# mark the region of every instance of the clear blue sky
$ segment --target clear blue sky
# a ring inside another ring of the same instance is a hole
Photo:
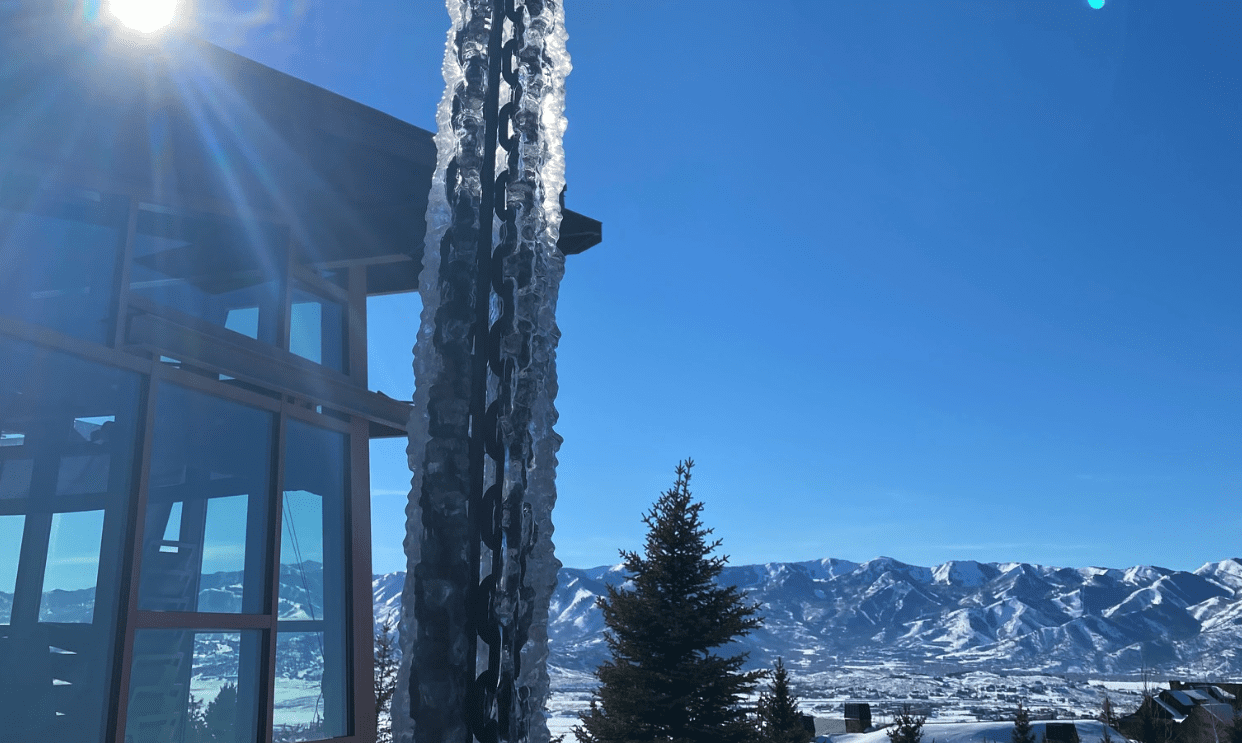
[[[567,150],[570,207],[605,222],[605,243],[569,261],[560,301],[561,457],[555,539],[562,562],[580,568],[617,561],[617,549],[641,547],[641,514],[671,481],[677,459],[696,458],[695,490],[733,563],[887,555],[926,566],[951,559],[1115,566],[1149,563],[1184,569],[1242,553],[1242,89],[1242,3],[1231,0],[1112,0],[1096,11],[1084,0],[865,1],[567,0],[570,53]],[[228,48],[426,128],[432,128],[447,15],[439,1],[251,3],[198,0],[201,33]],[[401,441],[374,447],[375,570],[401,569],[402,512],[408,480]],[[374,386],[406,396],[417,301],[390,300],[373,306]]]

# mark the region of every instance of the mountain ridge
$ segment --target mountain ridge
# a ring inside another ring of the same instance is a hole
[[[751,666],[766,666],[778,655],[801,672],[821,672],[843,663],[955,666],[965,669],[1126,674],[1143,671],[1192,672],[1203,675],[1238,675],[1242,667],[1242,558],[1209,562],[1191,572],[1153,566],[1064,568],[1017,562],[987,563],[961,559],[926,568],[881,556],[861,563],[833,558],[795,562],[726,566],[720,582],[739,587],[761,606],[765,624],[737,645],[750,653]],[[618,565],[606,565],[587,569],[561,568],[549,618],[550,664],[573,670],[590,671],[607,657],[602,616],[594,603],[609,585],[623,585],[626,576]],[[401,572],[374,576],[376,619],[399,615]]]

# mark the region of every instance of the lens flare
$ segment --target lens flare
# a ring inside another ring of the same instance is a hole
[[[123,25],[142,33],[152,33],[167,25],[172,21],[176,4],[175,0],[110,0],[110,11]]]
[[[1089,6],[1094,9],[1100,9],[1104,7],[1106,0],[1088,0]]]

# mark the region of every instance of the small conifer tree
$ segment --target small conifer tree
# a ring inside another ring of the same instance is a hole
[[[922,729],[926,720],[926,716],[914,714],[909,705],[904,705],[901,712],[896,715],[893,724],[886,733],[891,743],[920,743],[922,739]]]
[[[1011,734],[1011,743],[1036,743],[1036,738],[1034,730],[1031,724],[1029,712],[1019,700],[1018,708],[1015,715],[1014,728]]]
[[[386,618],[375,632],[374,657],[374,691],[376,703],[375,713],[377,734],[376,743],[391,743],[392,737],[391,722],[389,718],[389,706],[398,684],[399,651],[397,638],[391,621]]]
[[[758,726],[761,740],[765,743],[809,743],[815,736],[803,725],[803,718],[798,709],[798,702],[789,689],[788,674],[783,664],[783,660],[778,657],[775,663],[768,691],[761,694],[757,709]]]
[[[750,743],[757,732],[742,703],[763,672],[741,670],[746,654],[723,656],[713,651],[740,638],[758,625],[757,607],[747,602],[736,587],[722,587],[715,582],[728,558],[712,554],[721,542],[707,540],[711,532],[699,520],[703,504],[693,500],[689,486],[693,461],[678,464],[676,481],[643,518],[648,530],[643,554],[621,551],[630,587],[610,587],[598,603],[607,627],[605,638],[612,656],[595,671],[600,684],[574,732],[580,743],[620,743],[657,740],[714,743]]]

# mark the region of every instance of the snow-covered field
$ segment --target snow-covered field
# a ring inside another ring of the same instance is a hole
[[[854,666],[831,672],[791,676],[792,686],[804,712],[819,717],[842,718],[844,702],[870,702],[875,724],[886,724],[905,704],[928,717],[926,740],[942,743],[973,743],[1008,739],[1008,727],[1019,700],[1030,710],[1035,720],[1078,720],[1084,743],[1096,743],[1089,731],[1102,702],[1106,693],[1120,714],[1136,708],[1144,685],[1142,681],[1109,679],[1072,678],[1043,674],[1001,674],[977,671],[931,673],[886,664],[872,667]],[[597,680],[589,673],[550,666],[552,693],[549,702],[549,728],[553,736],[564,735],[566,741],[573,741],[572,731],[579,713],[587,709]],[[313,721],[320,688],[318,682],[282,678],[276,693],[276,723],[283,725],[305,724]],[[217,695],[224,680],[195,676],[191,692],[206,705]],[[833,743],[889,743],[886,738],[872,740],[865,735],[834,736]],[[991,727],[1004,728],[1003,735],[995,735]],[[982,723],[964,728],[962,723]]]
[[[801,703],[802,712],[820,717],[842,718],[844,702],[870,702],[875,724],[884,724],[906,704],[928,717],[929,734],[924,739],[944,743],[968,743],[968,739],[948,741],[945,736],[966,732],[952,724],[983,722],[1005,728],[1003,736],[991,735],[986,724],[976,739],[1008,740],[1010,721],[1019,700],[1032,712],[1032,718],[1044,720],[1078,720],[1087,726],[1098,713],[1105,693],[1121,714],[1136,708],[1144,684],[1140,681],[1073,678],[1042,674],[1001,674],[978,671],[930,673],[886,664],[872,667],[857,666],[802,676],[792,675],[792,688]],[[565,734],[568,742],[579,712],[587,709],[595,681],[590,674],[554,667],[550,669],[553,690],[549,705],[549,727],[554,735]],[[834,736],[833,743],[887,743],[887,738],[871,741],[861,736]],[[1084,743],[1095,743],[1086,728],[1079,727]]]
[[[938,743],[992,743],[1009,740],[1013,727],[1011,722],[965,723],[941,723],[930,721],[923,727],[923,738]],[[867,733],[834,735],[830,737],[831,743],[889,743],[885,730]],[[1095,721],[1082,720],[1074,722],[1082,743],[1100,743],[1103,739],[1103,725]],[[1033,721],[1032,726],[1037,740],[1045,740],[1045,721]],[[1113,731],[1110,735],[1114,741],[1125,741],[1124,737]]]
[[[292,725],[307,725],[323,714],[323,703],[321,697],[321,682],[317,680],[295,679],[280,677],[274,692],[274,707],[273,721],[277,726]],[[202,704],[204,710],[215,699],[226,682],[235,682],[235,679],[224,679],[210,676],[196,675],[191,678],[191,695]]]

